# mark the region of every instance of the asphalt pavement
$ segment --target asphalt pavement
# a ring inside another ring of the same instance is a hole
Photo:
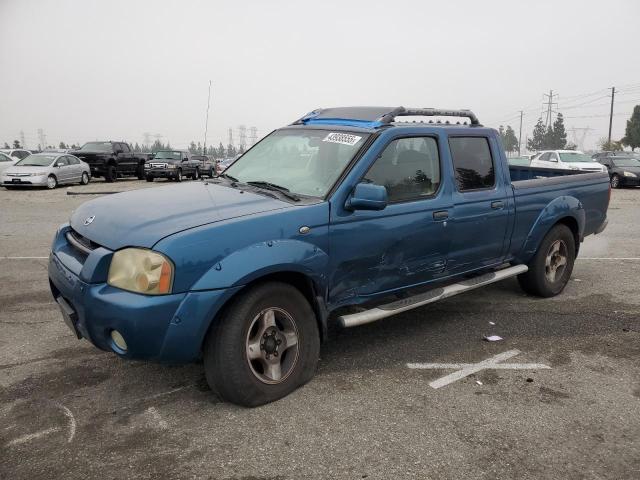
[[[46,260],[53,233],[78,205],[103,193],[159,186],[131,179],[110,184],[98,181],[86,186],[44,190],[0,191],[0,478],[12,480],[46,478],[195,478],[256,480],[295,479],[640,479],[640,188],[613,191],[607,230],[583,243],[572,279],[562,295],[548,300],[525,295],[513,279],[361,327],[335,331],[322,349],[318,374],[309,384],[276,403],[249,410],[222,402],[208,390],[201,364],[177,366],[125,361],[76,339],[65,325],[49,291]],[[483,341],[485,335],[500,335],[500,342]]]

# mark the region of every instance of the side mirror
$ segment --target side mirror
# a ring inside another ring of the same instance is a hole
[[[351,195],[344,206],[349,210],[382,210],[386,207],[388,202],[387,197],[387,192],[386,187],[370,183],[358,183],[355,187]]]

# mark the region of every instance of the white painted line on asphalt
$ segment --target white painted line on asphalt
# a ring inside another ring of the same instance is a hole
[[[6,444],[7,447],[22,444],[42,437],[56,432],[61,429],[57,427],[53,427],[48,429],[33,433],[24,435],[15,439],[11,441]]]
[[[578,257],[577,260],[606,260],[623,261],[625,260],[636,261],[640,260],[640,257]]]
[[[75,418],[73,414],[70,409],[63,405],[57,402],[53,402],[60,408],[61,408],[63,412],[67,418],[69,422],[69,433],[67,443],[71,443],[75,435],[76,431],[76,423]]]
[[[476,363],[408,363],[407,367],[411,369],[455,369],[457,371],[433,381],[429,384],[432,388],[437,389],[485,369],[503,369],[526,370],[551,369],[552,368],[544,364],[534,363],[529,364],[511,363],[498,363],[522,353],[514,349],[494,356],[486,360]]]

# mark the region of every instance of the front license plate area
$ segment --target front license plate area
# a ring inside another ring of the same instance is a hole
[[[76,324],[77,324],[78,318],[76,313],[73,308],[63,297],[60,296],[55,299],[58,304],[64,321],[67,326],[71,329],[78,339],[82,338],[81,337]]]

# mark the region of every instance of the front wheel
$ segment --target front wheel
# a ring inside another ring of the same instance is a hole
[[[315,315],[306,299],[296,288],[284,283],[272,282],[256,286],[237,297],[215,322],[205,340],[204,353],[205,373],[209,386],[225,400],[242,406],[253,407],[268,403],[284,397],[310,380],[314,375],[319,355],[320,341]]]
[[[521,287],[525,292],[542,297],[550,297],[555,296],[562,292],[568,282],[572,272],[575,260],[576,250],[575,239],[573,233],[566,225],[558,224],[551,229],[544,238],[534,257],[529,264],[529,270],[525,273],[518,276],[518,280]]]
[[[82,174],[81,181],[81,185],[86,185],[90,182],[90,178],[87,172],[83,172]]]
[[[175,176],[175,181],[180,182],[183,180],[182,171],[181,169],[178,169]]]
[[[47,179],[47,188],[50,189],[54,189],[57,187],[58,183],[56,178],[54,175],[50,175]]]
[[[150,176],[146,176],[146,181],[148,182],[152,182],[154,181],[154,177]]]
[[[615,174],[611,177],[610,181],[612,189],[613,188],[620,188],[620,179],[619,175]]]
[[[144,170],[144,164],[139,164],[136,170],[136,175],[138,180],[144,180],[146,177]]]
[[[115,182],[117,177],[117,173],[115,165],[108,165],[105,172],[105,177],[104,177],[106,182],[109,183]]]

